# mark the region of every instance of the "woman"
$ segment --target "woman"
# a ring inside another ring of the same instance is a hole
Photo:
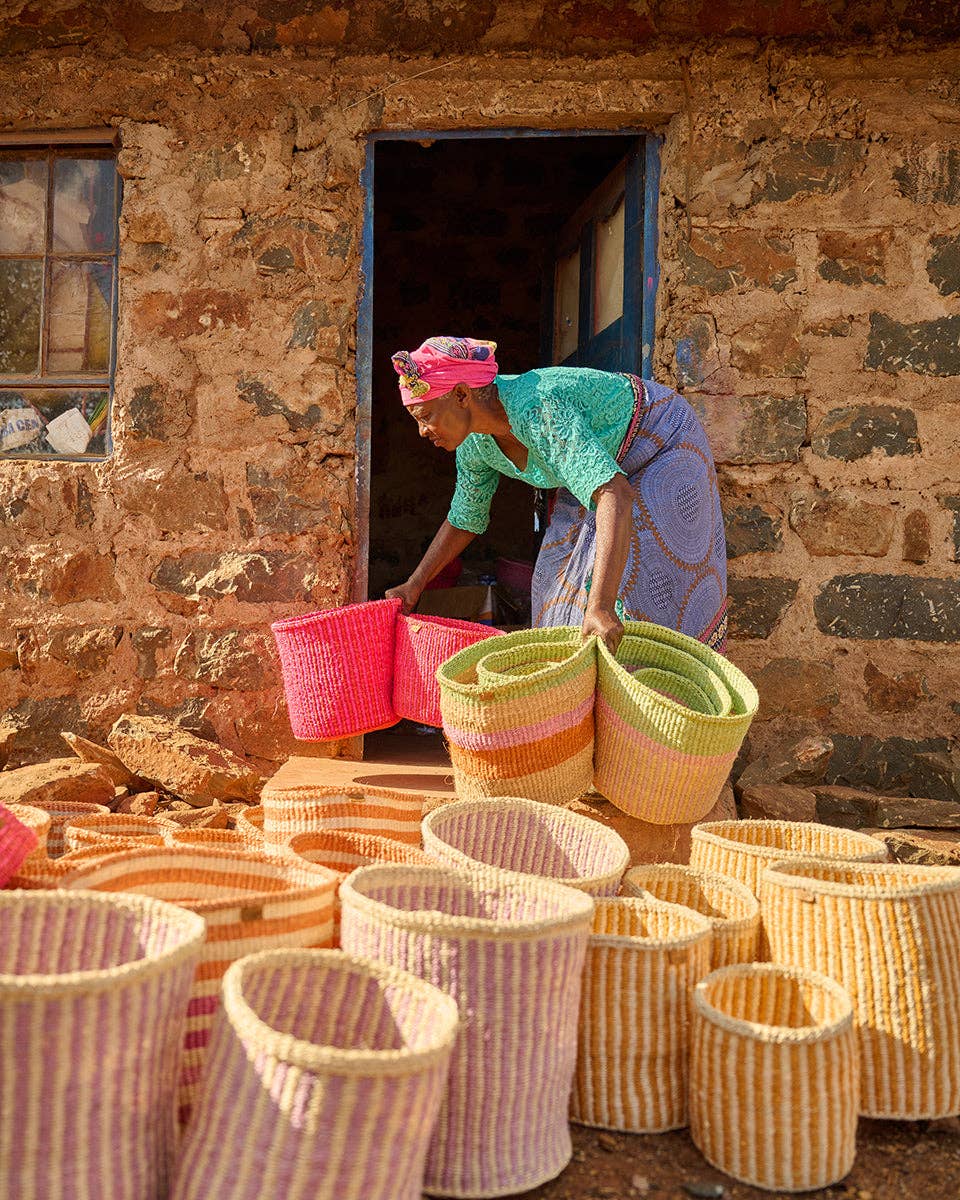
[[[616,653],[626,618],[650,621],[686,632],[723,652],[726,632],[726,564],[724,531],[713,461],[704,430],[688,402],[670,389],[632,376],[579,368],[550,367],[512,376],[498,374],[494,342],[434,336],[413,352],[399,352],[391,358],[400,378],[401,399],[419,426],[420,434],[442,449],[456,452],[457,482],[449,514],[407,582],[386,592],[411,612],[428,582],[487,528],[491,500],[501,475],[523,480],[536,488],[559,488],[532,579],[533,625],[581,625],[583,636],[597,635]]]

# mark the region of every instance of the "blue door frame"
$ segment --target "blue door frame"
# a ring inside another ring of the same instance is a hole
[[[639,292],[639,329],[642,377],[651,377],[656,293],[658,280],[657,237],[657,208],[661,137],[652,131],[630,127],[605,129],[573,129],[499,128],[464,130],[423,130],[377,131],[367,135],[364,164],[360,178],[364,193],[360,289],[358,309],[356,366],[357,396],[355,457],[355,488],[357,523],[356,551],[352,596],[355,601],[367,600],[369,545],[369,525],[372,401],[375,152],[378,142],[524,138],[630,136],[643,137],[643,196],[641,260],[643,284]]]

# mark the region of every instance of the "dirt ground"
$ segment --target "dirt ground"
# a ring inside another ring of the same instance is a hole
[[[660,1135],[623,1135],[573,1126],[574,1158],[560,1178],[524,1195],[525,1200],[688,1200],[692,1196],[722,1195],[708,1186],[721,1183],[725,1200],[751,1200],[775,1194],[737,1183],[706,1163],[684,1130]],[[805,1195],[830,1200],[960,1200],[960,1121],[950,1119],[940,1122],[901,1123],[864,1120],[860,1122],[857,1161],[845,1181]]]

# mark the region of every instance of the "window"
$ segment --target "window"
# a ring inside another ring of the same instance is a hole
[[[13,146],[0,140],[0,458],[99,459],[110,453],[110,403],[115,355],[119,189],[113,145],[56,142]]]

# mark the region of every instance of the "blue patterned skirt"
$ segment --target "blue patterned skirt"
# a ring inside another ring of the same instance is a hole
[[[629,555],[619,592],[618,608],[623,618],[651,621],[689,634],[723,653],[727,626],[726,555],[724,529],[714,463],[704,428],[686,400],[671,389],[630,376],[635,398],[634,414],[617,457],[634,493]],[[595,556],[595,513],[583,507],[569,491],[559,489],[535,568],[532,587],[532,610],[534,626],[580,625],[584,617]]]

